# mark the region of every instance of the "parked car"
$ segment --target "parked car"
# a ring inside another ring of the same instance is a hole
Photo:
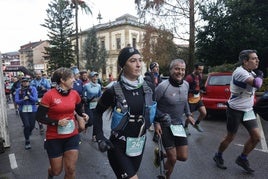
[[[226,103],[230,96],[230,85],[232,74],[232,72],[216,72],[208,74],[208,76],[206,82],[205,81],[204,91],[202,95],[202,99],[205,106],[206,107],[208,116],[215,114],[220,114],[225,113],[226,107],[227,109]]]

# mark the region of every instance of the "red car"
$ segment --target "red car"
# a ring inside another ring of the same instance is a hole
[[[204,92],[202,95],[202,99],[205,106],[207,110],[208,115],[213,114],[218,114],[225,111],[227,107],[226,104],[230,96],[230,85],[232,74],[232,72],[216,72],[208,74],[208,76],[205,85]]]

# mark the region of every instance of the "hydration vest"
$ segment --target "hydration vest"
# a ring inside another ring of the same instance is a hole
[[[122,88],[119,82],[118,82],[113,85],[116,97],[116,105],[112,113],[112,116],[111,129],[115,131],[120,131],[124,130],[124,127],[128,124],[129,120],[131,120],[135,117],[129,113],[129,108],[127,102],[123,93]],[[142,86],[143,87],[143,91],[145,94],[145,102],[144,111],[143,115],[136,117],[136,118],[144,120],[146,129],[150,127],[154,120],[156,112],[156,101],[153,101],[152,98],[153,92],[146,82],[144,82]]]

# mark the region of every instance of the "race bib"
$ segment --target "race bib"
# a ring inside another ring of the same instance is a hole
[[[90,102],[89,105],[89,109],[95,109],[97,105],[97,101],[93,102]]]
[[[135,138],[131,137],[127,137],[126,146],[126,154],[131,157],[142,155],[140,154],[142,153],[145,141],[145,135],[143,135],[143,136]]]
[[[250,111],[245,112],[243,117],[243,121],[247,121],[256,119],[256,117],[253,111],[254,110],[250,110]]]
[[[32,105],[23,105],[22,108],[22,112],[33,112]]]
[[[184,127],[182,126],[184,125],[171,125],[170,127],[172,132],[174,136],[181,137],[187,137],[185,131]]]
[[[69,120],[68,124],[65,126],[59,126],[58,124],[57,132],[58,130],[58,134],[70,134],[74,131],[75,127],[74,121],[73,120]]]

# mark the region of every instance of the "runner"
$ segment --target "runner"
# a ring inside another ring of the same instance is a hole
[[[47,125],[46,138],[44,144],[49,159],[50,165],[48,169],[48,178],[54,178],[52,177],[60,175],[64,166],[65,174],[64,178],[75,178],[76,163],[78,158],[79,140],[78,129],[78,125],[77,120],[82,121],[88,120],[88,116],[82,111],[81,99],[77,91],[73,90],[73,84],[75,80],[74,75],[71,69],[65,68],[62,67],[56,70],[53,74],[51,81],[56,83],[56,86],[44,94],[39,105],[36,117],[37,121]]]
[[[255,50],[242,50],[239,55],[239,61],[241,64],[241,66],[237,67],[235,71],[233,72],[231,81],[230,86],[231,95],[228,101],[227,110],[227,134],[221,142],[218,148],[218,150],[213,158],[216,163],[217,167],[222,169],[226,169],[228,168],[224,165],[224,161],[222,157],[223,153],[234,139],[238,130],[240,123],[246,128],[249,133],[249,139],[245,142],[243,151],[237,158],[235,162],[245,170],[250,173],[255,172],[250,166],[247,157],[249,154],[256,146],[260,140],[260,133],[257,122],[256,117],[253,111],[254,97],[255,91],[262,86],[263,78],[263,73],[258,70],[256,74],[253,70],[257,69],[259,64],[259,60]]]
[[[198,116],[194,126],[193,126],[197,131],[202,132],[204,131],[200,125],[200,122],[205,118],[207,113],[206,110],[206,109],[201,99],[202,78],[202,74],[204,69],[204,64],[200,62],[199,62],[195,64],[194,65],[194,71],[190,74],[186,76],[185,80],[189,83],[189,86],[188,101],[191,113],[197,111],[199,112],[199,116]],[[188,127],[188,121],[186,121],[184,127],[187,135],[189,135],[191,134]]]
[[[137,173],[141,163],[146,139],[146,129],[148,129],[153,121],[155,113],[152,106],[156,106],[153,100],[153,91],[144,80],[141,74],[142,62],[141,56],[138,50],[131,47],[127,47],[122,49],[118,57],[118,63],[122,70],[118,78],[118,82],[106,90],[104,92],[100,99],[94,112],[94,125],[96,128],[99,147],[100,151],[104,152],[108,150],[107,154],[111,166],[117,178],[138,178]],[[111,126],[112,131],[109,140],[104,137],[102,126],[102,115],[107,108],[111,108],[113,112]],[[132,145],[136,143],[138,145]]]
[[[159,84],[156,88],[155,93],[157,104],[157,115],[155,123],[155,131],[162,139],[163,145],[166,151],[166,155],[167,159],[165,163],[166,177],[169,179],[171,175],[177,160],[182,161],[186,161],[188,157],[188,146],[187,137],[183,126],[184,122],[184,118],[183,114],[185,114],[188,120],[194,125],[194,120],[192,116],[189,108],[188,99],[188,94],[189,86],[187,81],[183,80],[185,73],[186,63],[181,59],[174,59],[170,64],[169,71],[170,75],[168,80],[166,80]],[[155,153],[157,158],[159,156],[157,147]],[[154,161],[158,161],[157,166],[159,166],[159,159]]]

